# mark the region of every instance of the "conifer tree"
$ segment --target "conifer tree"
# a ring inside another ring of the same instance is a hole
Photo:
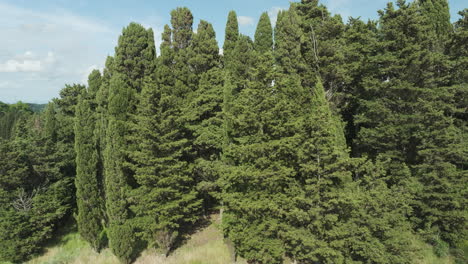
[[[154,37],[152,29],[146,29],[138,23],[130,23],[127,27],[123,29],[122,34],[119,38],[118,44],[115,49],[115,58],[112,67],[113,71],[124,75],[124,79],[128,82],[129,86],[137,93],[141,91],[144,78],[150,75],[154,72],[156,52],[155,50]],[[134,106],[129,109],[134,110]]]
[[[271,22],[267,12],[263,12],[261,16],[256,29],[254,41],[255,49],[256,50],[260,53],[264,53],[273,49],[273,35]]]
[[[136,132],[143,141],[138,147],[133,156],[137,164],[137,168],[135,177],[140,187],[135,191],[137,202],[132,207],[135,212],[144,237],[152,245],[156,245],[165,255],[171,250],[175,242],[184,230],[186,224],[193,223],[197,218],[197,213],[201,204],[194,186],[194,180],[191,172],[190,163],[193,157],[190,151],[190,133],[185,127],[187,98],[191,95],[192,90],[196,83],[188,65],[192,37],[192,16],[188,8],[178,8],[171,13],[172,29],[166,25],[162,38],[161,52],[155,77],[146,79],[141,101],[138,108]]]
[[[414,3],[408,4],[403,1],[398,1],[398,10],[390,3],[385,11],[380,12],[382,28],[380,36],[383,44],[376,58],[379,64],[377,73],[365,78],[365,92],[362,96],[360,112],[356,119],[359,126],[358,140],[359,152],[367,154],[374,159],[378,156],[391,161],[386,164],[390,176],[387,180],[388,186],[399,186],[406,189],[407,194],[412,195],[414,212],[411,219],[415,229],[424,231],[430,234],[441,232],[441,237],[446,240],[453,241],[453,230],[459,230],[462,219],[459,211],[464,209],[453,205],[463,200],[461,196],[445,191],[448,189],[457,190],[460,178],[460,172],[457,168],[457,161],[440,154],[445,147],[454,144],[451,148],[455,153],[460,153],[460,134],[453,125],[453,119],[443,114],[449,112],[450,106],[439,103],[450,98],[449,90],[437,86],[445,82],[441,79],[436,52],[433,48],[437,39],[426,18],[419,11],[419,6]],[[442,197],[439,203],[434,202],[434,197]],[[444,181],[440,179],[440,175],[445,175]]]
[[[108,105],[109,89],[109,85],[112,74],[113,57],[108,56],[106,60],[106,66],[103,70],[103,72],[100,83],[101,84],[95,98],[96,108],[96,124],[94,133],[95,135],[96,145],[98,153],[98,157],[97,172],[98,180],[101,192],[101,199],[105,200],[105,169],[104,164],[106,144],[106,131],[108,123],[107,111]],[[105,207],[105,203],[103,206]]]
[[[222,128],[223,122],[222,116],[223,90],[223,74],[220,63],[219,50],[215,33],[211,24],[202,20],[199,25],[197,32],[194,36],[191,47],[195,55],[189,62],[192,66],[197,76],[197,88],[194,92],[187,106],[188,120],[187,120],[192,136],[192,147],[194,150],[194,163],[193,174],[197,176],[198,188],[204,200],[206,211],[215,202],[214,197],[219,190],[217,185],[218,175],[218,169],[220,165],[220,158],[223,140],[223,132]]]
[[[78,209],[77,222],[80,234],[85,240],[89,242],[94,250],[98,251],[102,248],[103,216],[104,211],[98,173],[100,172],[98,169],[99,157],[94,133],[96,118],[94,113],[95,107],[95,95],[100,86],[100,75],[99,71],[94,71],[89,75],[88,90],[81,95],[77,107],[75,126],[75,143],[77,174],[75,181],[77,192],[76,196]]]
[[[109,220],[108,232],[109,241],[109,245],[114,254],[124,263],[129,263],[132,257],[134,249],[134,234],[129,222],[128,197],[129,191],[128,178],[123,167],[125,166],[125,146],[126,148],[125,136],[128,130],[127,125],[127,121],[128,109],[130,108],[132,92],[123,75],[115,73],[110,80],[109,91],[108,117],[109,121],[106,133],[105,170],[106,180],[105,178],[106,204],[107,216]]]
[[[450,14],[448,0],[420,0],[420,4],[432,27],[435,32],[440,46],[439,48],[443,48],[445,42],[447,42],[449,36],[452,31],[453,27],[450,21]]]
[[[145,78],[154,73],[155,65],[155,50],[153,33],[151,29],[147,30],[141,25],[131,22],[127,27],[123,29],[122,34],[119,38],[119,42],[115,50],[115,57],[111,62],[111,74],[108,91],[109,95],[108,99],[106,139],[105,146],[105,179],[106,207],[109,223],[108,233],[109,237],[109,244],[113,252],[124,262],[129,262],[134,256],[135,239],[128,201],[135,171],[135,165],[129,156],[136,149],[138,142],[135,136],[135,130],[134,126],[136,115],[136,109],[139,102],[139,97]]]
[[[223,46],[223,52],[225,60],[225,64],[230,57],[236,45],[237,41],[239,37],[239,27],[237,17],[237,15],[235,11],[230,11],[228,15],[228,17],[225,30],[225,38]]]
[[[234,244],[239,255],[254,263],[281,263],[283,258],[284,250],[278,235],[279,220],[276,216],[280,213],[285,197],[283,190],[291,173],[291,169],[285,166],[286,160],[282,160],[285,154],[281,152],[281,141],[277,136],[279,125],[273,111],[277,97],[271,82],[266,81],[266,76],[271,77],[273,69],[266,66],[268,56],[272,58],[272,50],[264,50],[262,54],[254,49],[254,43],[247,37],[241,36],[237,43],[232,63],[231,79],[235,82],[230,92],[233,100],[225,114],[230,119],[229,144],[225,145],[224,154],[224,159],[228,166],[222,175],[223,191],[223,205],[225,209],[223,216],[223,222],[224,232]]]
[[[459,12],[460,17],[454,24],[454,33],[451,39],[449,46],[449,53],[452,61],[454,61],[453,70],[454,73],[452,74],[451,79],[452,83],[458,84],[463,83],[468,83],[468,31],[468,9],[465,9]]]
[[[342,96],[348,92],[344,90],[343,84],[347,81],[347,77],[343,68],[345,60],[343,47],[345,47],[343,35],[344,31],[344,26],[342,19],[339,15],[332,16],[325,6],[317,0],[303,0],[299,3],[294,3],[293,5],[301,19],[301,29],[303,33],[301,40],[303,57],[306,59],[307,63],[313,67],[313,71],[306,71],[303,80],[307,83],[306,87],[314,87],[317,76],[321,78],[324,86],[328,94],[332,96],[332,107],[340,109],[346,102]]]

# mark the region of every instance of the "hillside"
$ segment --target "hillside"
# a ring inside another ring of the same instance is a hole
[[[219,215],[213,215],[209,224],[191,236],[182,246],[177,249],[166,258],[157,253],[155,250],[147,250],[142,252],[140,256],[134,263],[139,264],[145,264],[147,263],[158,264],[220,264],[231,263],[229,250],[223,239],[222,235],[219,229]],[[75,225],[63,231],[63,235],[58,240],[53,242],[46,250],[45,254],[26,263],[32,264],[68,263],[77,264],[85,263],[102,264],[108,264],[119,263],[117,258],[113,255],[109,249],[105,249],[99,254],[93,251],[87,243],[77,233]],[[237,263],[242,264],[247,262],[239,259]]]
[[[251,18],[252,34],[244,34],[242,16],[235,10],[224,10],[216,20],[225,23],[224,42],[219,43],[219,29],[186,6],[173,8],[166,26],[154,30],[145,23],[130,22],[114,40],[114,52],[84,72],[80,83],[66,84],[41,112],[39,107],[20,102],[10,105],[0,103],[0,261],[23,263],[39,256],[33,263],[228,263],[233,252],[250,264],[275,264],[360,263],[395,264],[468,263],[468,108],[468,7],[452,21],[447,0],[390,1],[374,22],[353,18],[345,19],[317,0],[292,1],[272,19],[270,12],[257,7],[258,22]],[[204,217],[218,211],[222,212],[220,224]],[[28,102],[42,102],[40,97],[29,97]],[[71,66],[86,65],[70,61]]]
[[[134,263],[140,264],[230,264],[231,255],[228,247],[224,241],[219,226],[219,215],[212,215],[210,223],[191,236],[187,241],[166,258],[162,256],[154,250],[145,250]],[[82,264],[88,263],[99,264],[119,264],[118,260],[108,248],[99,253],[92,250],[88,243],[81,238],[76,229],[76,224],[73,224],[62,230],[62,233],[57,240],[50,243],[49,247],[47,247],[44,254],[27,262],[27,264],[46,264],[59,263]],[[422,243],[416,237],[413,242],[419,250],[414,253],[415,264],[451,264],[455,263],[451,257],[437,257],[433,252],[433,248],[429,245]],[[245,260],[238,258],[237,264],[247,264]],[[285,264],[291,264],[288,260]]]

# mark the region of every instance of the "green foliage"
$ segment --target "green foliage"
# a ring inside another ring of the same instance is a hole
[[[255,34],[255,41],[254,46],[255,44],[255,50],[259,52],[260,53],[264,53],[268,51],[271,51],[273,47],[273,32],[270,19],[267,12],[264,12],[260,17]]]
[[[10,105],[0,102],[0,137],[7,140],[12,137],[15,130],[15,126],[19,120],[19,119],[28,118],[32,111],[29,105],[21,102],[14,104]]]
[[[171,11],[171,25],[163,28],[160,57],[156,57],[153,31],[133,22],[124,28],[113,57],[108,57],[102,74],[96,70],[89,75],[88,86],[68,84],[42,112],[34,112],[28,104],[0,105],[0,260],[20,262],[37,253],[74,208],[80,236],[96,250],[104,249],[108,240],[110,249],[122,263],[131,263],[146,245],[167,256],[193,230],[202,215],[220,207],[225,240],[249,263],[284,263],[288,259],[297,263],[415,263],[424,255],[432,262],[452,258],[461,263],[466,262],[467,224],[467,100],[468,10],[460,11],[461,18],[451,26],[447,0],[396,1],[380,11],[378,20],[365,22],[351,17],[345,25],[339,15],[334,16],[317,0],[303,0],[291,4],[289,10],[279,12],[274,32],[267,12],[261,14],[253,42],[248,36],[240,35],[236,12],[231,11],[228,16],[222,56],[212,24],[202,20],[193,32],[194,17],[188,8],[181,7]]]
[[[229,60],[233,52],[239,37],[239,27],[237,19],[237,15],[235,11],[230,11],[228,15],[228,17],[225,30],[225,38],[223,46],[223,52],[225,60],[225,64],[227,59],[228,60]]]
[[[82,237],[89,242],[97,252],[103,247],[101,236],[103,229],[102,223],[104,219],[104,210],[98,175],[98,151],[94,132],[96,119],[93,109],[94,101],[93,94],[95,95],[100,86],[100,72],[96,71],[90,74],[88,91],[82,94],[78,103],[75,121],[75,136],[76,166],[77,175],[75,181],[75,185],[77,190],[76,199],[78,212],[77,221],[79,231]]]
[[[454,33],[449,43],[449,53],[454,65],[453,66],[452,82],[457,84],[464,83],[468,83],[468,70],[467,70],[468,60],[468,9],[464,9],[458,13],[461,17],[455,22],[454,27]]]
[[[450,21],[450,16],[448,0],[420,0],[420,4],[425,14],[428,18],[432,26],[432,27],[436,34],[440,45],[443,47],[444,42],[446,42],[449,35],[453,29],[453,27]]]

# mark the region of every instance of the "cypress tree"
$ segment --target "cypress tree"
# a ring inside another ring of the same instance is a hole
[[[440,48],[444,49],[442,48],[446,45],[443,44],[447,42],[449,36],[453,29],[453,27],[450,21],[450,12],[449,7],[448,0],[419,0],[420,4],[424,12],[427,17],[428,21],[432,26],[432,28],[435,32],[439,43]]]
[[[273,32],[271,22],[267,12],[263,12],[261,16],[258,23],[255,34],[254,42],[255,50],[259,52],[260,53],[264,53],[273,49]]]
[[[292,170],[285,165],[284,155],[281,140],[277,134],[280,125],[276,119],[273,109],[278,98],[272,85],[271,81],[267,81],[272,75],[273,68],[266,66],[272,56],[272,50],[266,50],[261,54],[254,49],[254,43],[247,37],[241,36],[238,40],[232,65],[231,79],[234,83],[233,89],[230,93],[233,99],[225,110],[230,121],[229,136],[229,144],[226,144],[223,154],[227,167],[222,176],[223,190],[223,204],[225,208],[223,215],[223,222],[224,232],[234,244],[239,255],[254,263],[281,263],[283,258],[284,250],[281,240],[278,235],[278,230],[280,222],[277,216],[281,211],[283,205],[287,199],[283,190],[287,184]]]
[[[202,20],[198,26],[198,30],[193,39],[191,47],[195,55],[189,62],[192,66],[197,76],[197,88],[194,92],[187,106],[188,120],[187,120],[192,136],[191,140],[194,151],[194,164],[193,173],[197,178],[199,194],[204,198],[204,203],[205,213],[215,202],[214,196],[220,191],[217,184],[223,138],[222,126],[223,124],[222,112],[223,94],[223,74],[220,63],[219,50],[214,30],[211,24]]]
[[[124,75],[124,79],[128,82],[129,86],[137,93],[141,91],[144,78],[150,75],[154,72],[156,54],[154,41],[154,37],[152,29],[146,29],[139,24],[131,22],[127,27],[123,29],[122,34],[119,38],[118,44],[115,49],[115,58],[112,64],[113,71]],[[133,110],[137,102],[134,102],[135,105],[129,109]]]
[[[455,84],[468,83],[468,18],[468,9],[465,9],[459,12],[460,17],[454,24],[454,33],[449,44],[449,52],[451,59],[454,63],[453,68],[453,72],[451,78],[451,82]]]
[[[108,125],[106,136],[105,166],[106,200],[106,206],[109,223],[108,229],[109,245],[114,254],[124,263],[130,263],[134,249],[134,234],[129,222],[128,199],[129,187],[128,183],[129,179],[126,176],[124,168],[125,158],[125,151],[126,144],[125,139],[125,135],[127,131],[127,114],[130,107],[130,100],[132,92],[125,80],[123,75],[117,73],[112,76],[109,84]]]
[[[453,232],[461,227],[459,223],[463,221],[459,211],[464,208],[453,205],[463,200],[460,195],[450,193],[445,190],[450,189],[457,193],[460,178],[459,161],[455,161],[442,154],[444,148],[449,145],[456,153],[460,150],[456,142],[461,142],[459,131],[453,125],[454,119],[441,113],[449,113],[450,106],[439,103],[450,98],[449,90],[437,86],[445,82],[440,75],[438,54],[433,48],[436,41],[435,34],[423,14],[419,12],[419,7],[416,3],[407,4],[403,1],[398,1],[398,11],[390,3],[385,11],[380,12],[382,28],[380,34],[382,45],[376,59],[378,71],[365,79],[365,90],[359,114],[356,119],[359,129],[358,138],[359,152],[367,154],[374,159],[378,156],[389,160],[386,168],[391,176],[386,180],[389,187],[398,186],[406,189],[406,194],[413,195],[412,202],[414,213],[411,219],[416,230],[424,230],[429,237],[440,231],[442,239],[453,241]],[[445,175],[444,180],[440,180],[440,175]],[[436,196],[440,202],[434,202]],[[456,145],[450,145],[449,141]]]
[[[147,30],[141,25],[131,22],[122,32],[115,50],[115,58],[110,62],[111,70],[108,92],[109,93],[107,115],[108,122],[106,131],[105,154],[105,179],[106,207],[109,223],[108,233],[110,246],[113,252],[124,262],[129,262],[134,257],[135,239],[128,202],[131,188],[134,184],[135,165],[129,156],[137,147],[137,140],[135,136],[135,128],[136,108],[139,103],[139,97],[145,78],[153,74],[155,67],[155,56],[154,37],[151,29]]]
[[[153,245],[157,245],[164,254],[168,253],[187,225],[195,222],[201,204],[194,186],[194,179],[191,173],[190,163],[194,157],[190,150],[190,132],[184,125],[187,119],[186,107],[187,101],[196,85],[189,67],[190,50],[192,37],[192,22],[193,18],[188,8],[179,8],[171,12],[172,29],[166,25],[162,38],[161,55],[158,59],[158,67],[156,73],[156,83],[149,78],[144,88],[144,98],[138,108],[139,114],[137,118],[137,131],[144,142],[140,144],[134,156],[138,165],[136,180],[140,186],[136,191],[139,202],[135,204],[134,209],[137,215],[141,220],[144,236]]]
[[[239,37],[239,28],[238,24],[237,15],[235,11],[230,11],[228,15],[228,17],[225,30],[225,38],[223,46],[223,52],[225,60],[229,60],[230,57],[236,45],[237,41]]]
[[[303,79],[307,87],[314,87],[317,76],[321,78],[324,86],[328,94],[331,95],[333,108],[341,109],[346,103],[343,97],[349,91],[345,91],[343,85],[348,80],[344,70],[345,58],[343,53],[345,48],[343,34],[345,28],[340,15],[332,16],[325,6],[317,0],[303,0],[299,3],[292,4],[296,9],[301,21],[301,29],[303,33],[303,37],[301,41],[303,58],[313,67],[313,71],[306,71]]]
[[[104,211],[98,173],[99,173],[98,166],[98,151],[94,134],[96,117],[94,113],[95,106],[93,95],[95,95],[100,86],[100,75],[99,71],[93,71],[89,77],[88,86],[88,91],[83,93],[80,98],[77,107],[75,126],[75,145],[76,157],[77,175],[75,180],[77,205],[78,209],[77,222],[80,235],[89,242],[94,250],[98,251],[102,248],[103,216]]]
[[[75,180],[75,184],[77,189],[77,198],[78,212],[77,221],[79,228],[80,235],[92,245],[93,249],[99,251],[100,247],[99,242],[99,236],[102,230],[101,223],[102,218],[99,203],[100,198],[99,193],[96,174],[96,169],[97,159],[94,147],[92,133],[88,130],[93,127],[93,117],[90,110],[89,102],[85,102],[82,98],[78,104],[77,119],[75,129],[76,137],[75,150],[77,153],[77,176]]]

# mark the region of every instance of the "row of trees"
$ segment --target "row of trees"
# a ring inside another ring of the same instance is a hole
[[[194,34],[192,13],[186,8],[178,8],[171,13],[171,25],[164,28],[159,56],[156,55],[153,31],[133,22],[124,28],[113,57],[108,57],[103,72],[94,71],[90,74],[87,88],[78,85],[66,87],[41,116],[32,115],[16,126],[17,136],[2,143],[7,157],[0,160],[1,215],[3,230],[32,230],[18,224],[45,223],[33,227],[43,233],[0,233],[0,239],[11,250],[0,253],[0,258],[17,261],[34,251],[76,204],[76,218],[80,235],[98,251],[107,246],[125,263],[131,262],[142,247],[155,247],[167,255],[202,215],[217,207],[221,208],[224,235],[234,245],[236,253],[252,263],[282,263],[286,257],[300,263],[411,263],[418,257],[414,239],[421,239],[434,245],[439,255],[450,252],[463,261],[462,248],[467,244],[467,183],[466,97],[468,89],[468,10],[461,11],[459,20],[451,25],[447,0],[397,1],[397,9],[391,2],[379,14],[379,20],[366,22],[351,17],[345,25],[339,15],[332,16],[317,0],[302,0],[279,13],[274,29],[267,13],[261,15],[253,40],[239,33],[236,12],[229,12],[222,56],[211,24],[202,20]],[[30,197],[30,210],[20,210],[15,206],[22,195]],[[77,197],[70,197],[75,187],[67,185],[74,177]],[[49,207],[51,201],[61,202]]]

